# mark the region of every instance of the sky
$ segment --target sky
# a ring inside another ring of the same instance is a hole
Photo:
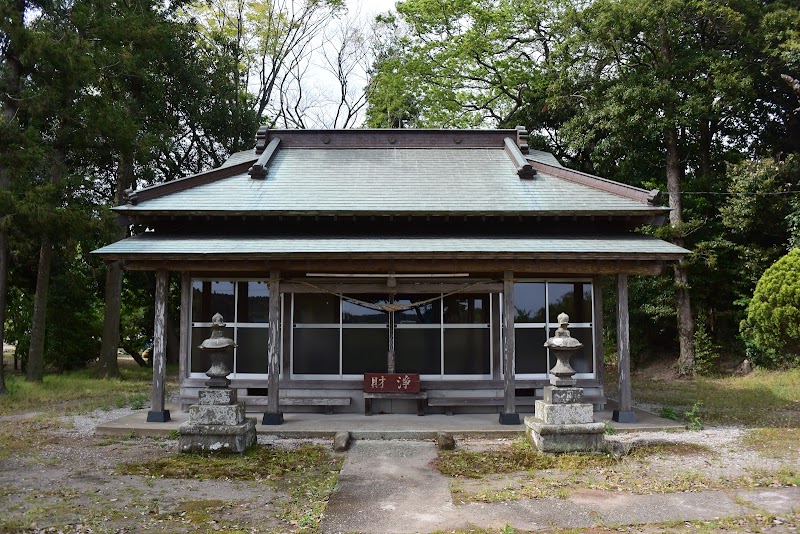
[[[374,15],[375,14],[384,12],[395,9],[393,8],[397,0],[347,0],[347,7],[352,10],[360,8],[362,13]]]

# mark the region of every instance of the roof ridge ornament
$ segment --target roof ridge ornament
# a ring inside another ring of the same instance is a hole
[[[270,127],[263,125],[258,128],[255,140],[256,144],[255,149],[255,153],[258,155],[262,154],[266,147],[269,137],[269,133]]]
[[[529,161],[525,158],[516,141],[511,139],[510,137],[505,137],[505,151],[516,168],[517,173],[520,178],[529,180],[533,178],[536,172]]]
[[[519,125],[515,128],[517,131],[517,144],[522,154],[526,155],[529,154],[529,147],[528,142],[529,134],[525,126]]]
[[[276,137],[271,139],[265,149],[261,153],[258,159],[248,171],[248,173],[252,179],[258,179],[263,180],[267,177],[270,162],[276,153],[281,142],[280,138]]]

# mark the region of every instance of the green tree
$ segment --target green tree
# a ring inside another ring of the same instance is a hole
[[[535,112],[544,108],[544,88],[548,85],[550,54],[558,38],[553,23],[557,7],[555,2],[497,0],[482,2],[470,0],[407,0],[397,4],[397,15],[382,16],[378,19],[382,37],[377,60],[372,73],[367,122],[371,127],[459,127],[492,126],[512,127],[537,114],[537,127],[545,128],[547,123],[543,114]]]
[[[756,357],[755,364],[767,365],[800,364],[800,249],[794,249],[765,271],[758,284],[748,307],[747,320],[744,326],[745,332],[751,336],[756,346],[771,356]]]

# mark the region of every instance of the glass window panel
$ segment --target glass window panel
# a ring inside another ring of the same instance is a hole
[[[259,373],[264,374],[268,373],[268,349],[269,329],[265,328],[238,328],[237,333],[236,368],[236,373]]]
[[[294,294],[294,323],[319,324],[337,324],[340,322],[339,315],[339,297],[327,294]]]
[[[298,374],[339,374],[339,330],[331,328],[306,328],[302,329],[294,329],[293,350],[293,373]]]
[[[570,335],[584,344],[582,348],[574,352],[570,359],[570,363],[577,373],[593,373],[593,355],[594,351],[592,335],[592,328],[583,328],[569,327]],[[555,365],[555,356],[551,354],[551,360]],[[551,335],[555,335],[555,329],[550,329]]]
[[[395,312],[395,324],[433,324],[438,325],[441,321],[441,299],[438,298],[432,302],[409,309]],[[396,303],[408,305],[430,299],[433,296],[429,294],[419,294],[415,295],[398,295],[395,299]]]
[[[370,308],[342,299],[342,324],[381,324],[388,325],[389,319],[387,312]],[[357,300],[375,304],[386,304],[389,302],[386,296],[366,295],[359,295]]]
[[[397,328],[395,332],[395,351],[396,371],[402,373],[441,374],[441,330],[437,328]]]
[[[203,341],[211,336],[211,327],[192,327],[191,332],[191,356],[190,368],[192,373],[205,373],[210,368],[211,363],[208,351],[202,350],[199,347]],[[233,350],[230,350],[226,363],[231,371],[233,370],[232,364],[233,362]],[[224,337],[233,338],[234,334],[232,326],[224,329]]]
[[[550,323],[556,323],[558,314],[564,312],[569,315],[571,323],[588,323],[592,322],[592,284],[588,282],[577,282],[573,283],[548,283],[549,297],[549,319]]]
[[[514,300],[515,316],[515,323],[546,323],[546,307],[545,284],[543,281],[538,283],[515,283],[513,296]]]
[[[460,374],[464,375],[475,374],[490,375],[490,329],[486,328],[478,329],[446,329],[444,333],[444,346],[445,374]]]
[[[388,328],[374,329],[376,328],[364,329],[355,328],[342,330],[342,374],[361,374],[371,372],[386,372],[388,363]]]
[[[192,283],[192,309],[191,322],[201,322],[205,321],[203,317],[208,316],[208,311],[210,308],[211,282],[207,281],[194,280]],[[210,322],[210,318],[206,321]]]
[[[269,323],[269,292],[267,283],[264,281],[244,281],[238,283],[238,294],[237,298],[238,310],[238,322],[251,323]]]
[[[481,295],[453,295],[443,298],[444,314],[444,322],[447,324],[464,324],[489,323],[489,294]]]
[[[547,338],[547,330],[544,328],[519,328],[515,330],[515,370],[516,374],[546,374],[548,370],[547,349],[543,346]]]

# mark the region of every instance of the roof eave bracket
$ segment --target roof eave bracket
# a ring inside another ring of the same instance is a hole
[[[536,172],[527,160],[517,144],[517,142],[508,137],[504,139],[505,151],[516,168],[516,172],[521,179],[533,179]]]
[[[271,139],[259,157],[259,158],[248,171],[248,173],[252,179],[265,179],[268,173],[269,163],[277,151],[281,141],[278,137]]]

